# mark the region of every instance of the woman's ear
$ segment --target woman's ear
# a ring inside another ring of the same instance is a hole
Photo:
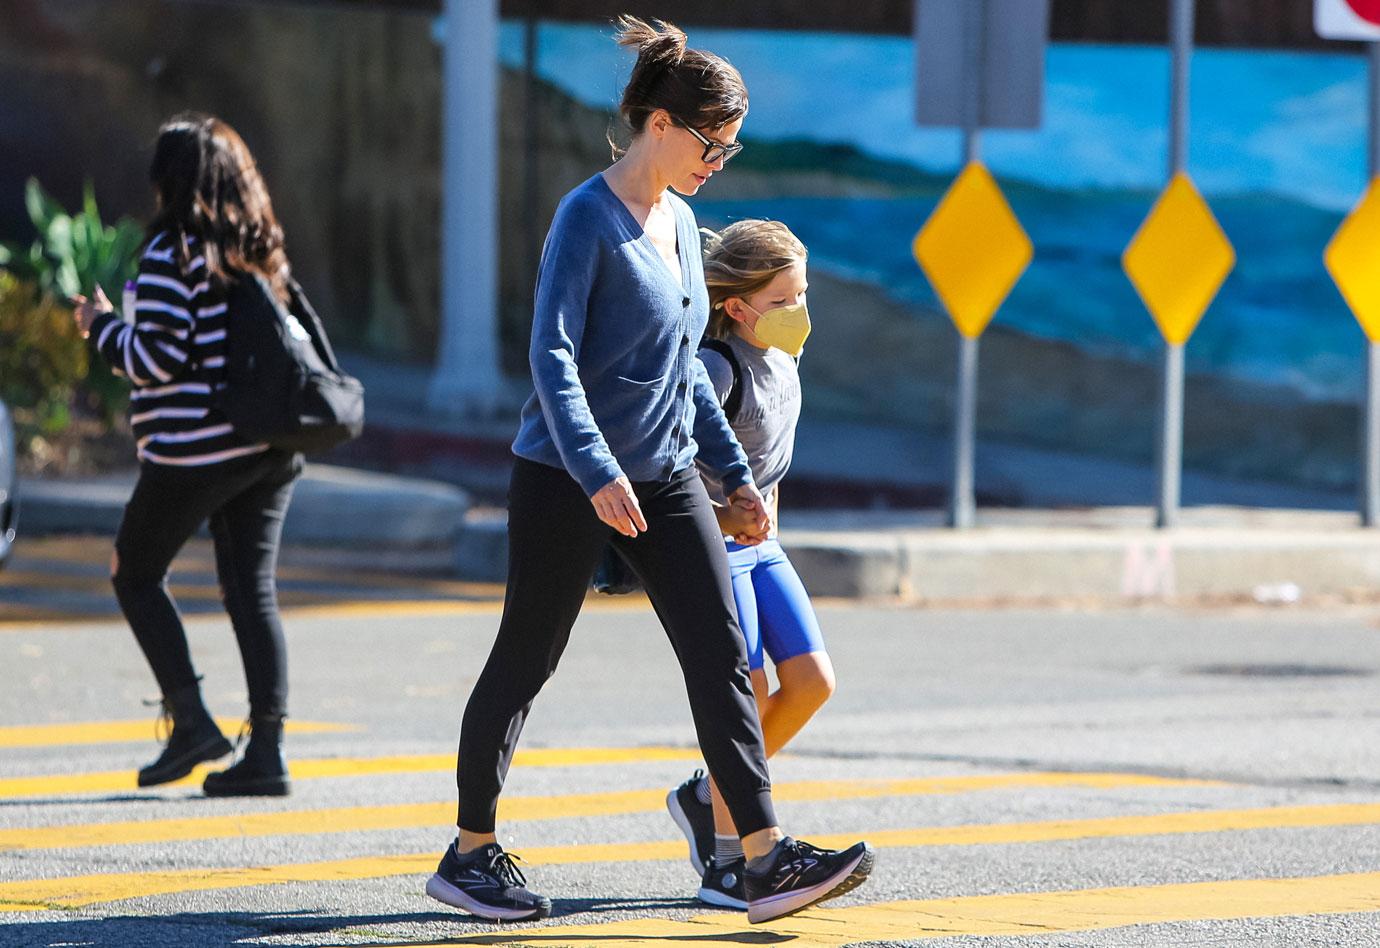
[[[724,301],[723,306],[724,311],[732,320],[746,324],[746,311],[744,307],[743,302],[740,297],[730,297]]]
[[[657,108],[649,116],[647,122],[646,127],[653,131],[658,139],[663,137],[673,124],[670,114],[664,109]]]

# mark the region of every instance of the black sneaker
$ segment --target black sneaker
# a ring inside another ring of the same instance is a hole
[[[481,847],[464,856],[459,855],[456,849],[457,841],[446,850],[435,874],[428,880],[425,891],[432,898],[482,918],[495,921],[513,921],[544,918],[550,913],[551,901],[527,889],[525,877],[513,862],[513,857],[495,843]]]
[[[670,792],[666,799],[667,808],[671,816],[686,837],[689,844],[689,859],[697,874],[702,877],[706,874],[715,846],[715,829],[712,805],[700,802],[697,793],[697,785],[704,777],[703,770],[697,770],[692,777]]]
[[[699,900],[707,904],[731,909],[744,910],[748,908],[744,884],[745,858],[740,857],[720,866],[712,858],[703,879],[701,887],[697,894]]]
[[[786,836],[776,846],[773,863],[762,872],[745,869],[745,890],[748,903],[748,921],[754,923],[767,921],[797,912],[811,905],[836,897],[854,889],[866,879],[874,864],[875,855],[868,843],[862,841],[842,851],[821,849]]]

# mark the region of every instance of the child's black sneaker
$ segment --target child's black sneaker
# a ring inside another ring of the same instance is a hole
[[[748,902],[748,921],[754,923],[767,921],[797,912],[809,906],[841,895],[855,888],[865,880],[873,867],[875,855],[868,843],[860,842],[845,850],[825,850],[785,836],[772,851],[770,864],[756,871],[749,867],[745,870],[745,891]]]
[[[666,799],[667,808],[671,816],[686,837],[689,844],[689,859],[698,876],[705,875],[715,847],[715,835],[713,809],[711,804],[701,802],[697,793],[700,782],[705,779],[703,771],[697,770],[694,775],[669,793]]]
[[[462,856],[457,852],[458,841],[448,847],[435,873],[426,884],[426,893],[439,901],[485,919],[496,921],[513,921],[543,918],[550,913],[551,901],[529,890],[523,875],[513,862],[513,857],[494,842]]]
[[[712,859],[705,873],[697,896],[700,901],[710,905],[745,911],[748,907],[744,883],[745,861],[743,856],[725,863],[721,866]]]

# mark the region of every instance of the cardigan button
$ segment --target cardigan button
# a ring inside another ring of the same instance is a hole
[[[689,307],[691,304],[691,298],[687,296],[682,298],[682,303],[683,307]]]

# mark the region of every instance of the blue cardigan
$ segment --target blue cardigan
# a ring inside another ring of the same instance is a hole
[[[679,284],[639,224],[599,173],[563,197],[546,238],[539,270],[529,357],[535,391],[525,404],[513,450],[520,457],[567,470],[590,496],[622,474],[632,481],[666,481],[698,460],[720,474],[727,494],[752,480],[747,460],[727,422],[704,367],[696,355],[708,318],[708,296],[704,281],[698,229],[692,210],[681,198],[667,193],[675,212],[682,279]]]

